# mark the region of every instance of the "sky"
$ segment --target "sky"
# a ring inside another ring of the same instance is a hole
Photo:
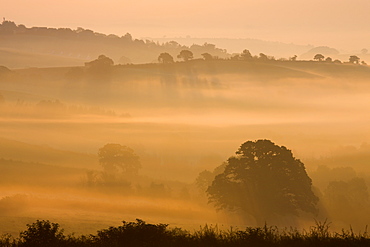
[[[202,38],[250,38],[306,45],[309,44],[317,46],[323,45],[352,51],[364,48],[370,49],[370,0],[222,0],[134,0],[66,0],[60,1],[32,0],[0,0],[0,14],[7,19],[27,26],[68,27],[74,29],[81,27],[107,34],[123,35],[128,32],[135,38],[150,37],[154,38],[169,37],[184,37],[188,36]]]

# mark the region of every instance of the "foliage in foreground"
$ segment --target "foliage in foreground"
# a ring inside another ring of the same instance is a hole
[[[356,234],[352,230],[335,233],[329,231],[329,225],[326,221],[322,223],[318,222],[307,231],[299,231],[295,229],[285,229],[281,231],[276,227],[267,226],[261,227],[248,227],[244,230],[220,230],[215,226],[205,226],[192,233],[180,228],[174,228],[170,229],[167,224],[149,224],[137,218],[136,222],[127,222],[123,221],[123,225],[116,227],[111,227],[98,231],[96,235],[80,236],[69,235],[65,236],[58,223],[52,223],[47,220],[38,220],[34,223],[27,225],[27,230],[21,232],[19,238],[14,238],[9,235],[3,235],[0,239],[0,246],[13,247],[49,247],[80,246],[95,247],[111,246],[109,247],[122,246],[159,246],[163,247],[170,246],[221,246],[285,246],[330,246],[370,246],[370,238],[367,232]]]

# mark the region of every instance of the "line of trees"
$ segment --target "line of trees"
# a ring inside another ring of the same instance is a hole
[[[261,53],[257,56],[252,55],[249,50],[245,49],[239,54],[235,54],[230,57],[229,60],[238,61],[251,61],[255,60],[262,61],[276,61],[275,57],[271,56]],[[330,63],[335,63],[340,64],[343,62],[338,59],[333,60],[331,57],[326,57],[321,54],[316,54],[313,58],[314,61],[322,62],[324,61]],[[166,52],[159,54],[158,60],[160,63],[167,64],[174,63],[174,59],[172,55]],[[177,58],[181,59],[186,62],[194,58],[193,53],[189,50],[182,50],[177,56]],[[360,58],[354,54],[349,57],[349,63],[367,65],[365,61],[360,62]],[[202,59],[207,61],[212,60],[216,60],[220,59],[225,60],[225,58],[220,58],[216,56],[213,56],[209,53],[204,53],[200,55],[204,58]],[[297,61],[298,56],[294,55],[288,59],[278,59],[278,61]]]
[[[313,57],[313,60],[320,62],[324,62],[323,61],[331,63],[331,62],[336,63],[342,63],[339,59],[334,60],[330,57],[326,57],[325,59],[325,56],[319,53]],[[360,63],[360,59],[359,57],[355,55],[351,55],[349,58],[349,63],[355,64],[359,64],[361,63],[363,65],[367,65],[365,61],[361,61]]]

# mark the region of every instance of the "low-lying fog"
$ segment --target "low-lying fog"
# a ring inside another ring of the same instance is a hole
[[[199,225],[210,224],[243,226],[256,224],[253,220],[242,220],[237,215],[218,212],[207,201],[205,193],[197,188],[195,181],[199,173],[206,169],[211,171],[232,156],[242,143],[249,140],[268,139],[293,151],[294,156],[303,161],[321,200],[321,219],[327,217],[337,228],[353,226],[363,230],[367,219],[365,214],[360,221],[353,212],[356,208],[333,205],[327,195],[329,181],[343,181],[349,183],[350,179],[360,177],[369,185],[370,180],[368,165],[370,161],[370,134],[369,130],[370,84],[365,76],[350,76],[336,77],[304,67],[300,69],[254,65],[250,73],[243,71],[219,71],[216,65],[205,70],[201,68],[188,68],[178,71],[172,67],[152,69],[149,65],[120,67],[105,73],[95,74],[82,68],[40,69],[14,70],[12,74],[1,78],[0,156],[0,197],[0,233],[10,232],[14,234],[36,219],[48,219],[58,222],[69,232],[92,233],[99,229],[137,218],[156,223],[165,223],[190,229],[197,229]],[[115,143],[131,147],[139,157],[141,164],[137,177],[121,180],[127,182],[126,186],[104,185],[100,182],[103,168],[99,165],[98,150],[108,143]],[[303,227],[314,224],[313,218],[308,216],[280,221],[275,224]],[[342,176],[336,175],[341,168],[350,169],[352,176]],[[342,214],[350,215],[343,219]]]

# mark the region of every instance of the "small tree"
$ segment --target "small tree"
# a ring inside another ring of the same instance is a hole
[[[191,51],[187,50],[182,50],[178,56],[176,57],[182,59],[185,61],[187,61],[193,59],[193,53]]]
[[[355,64],[359,64],[360,58],[358,56],[352,55],[351,57],[350,55],[349,62]]]
[[[323,60],[325,57],[321,54],[317,54],[314,56],[314,60],[320,61],[324,61]]]
[[[161,63],[166,64],[173,63],[174,61],[173,57],[168,53],[161,53],[158,58],[158,61]]]
[[[100,55],[97,59],[92,61],[88,62],[85,63],[85,66],[89,68],[95,68],[93,69],[99,68],[99,69],[103,68],[108,68],[114,65],[114,63],[112,59],[104,55]]]
[[[244,60],[251,60],[253,57],[249,50],[245,49],[244,49],[242,53],[240,55],[241,59]]]
[[[267,55],[263,53],[260,53],[259,56],[258,60],[259,59],[263,61],[268,61],[269,59]]]
[[[290,61],[296,61],[297,59],[297,55],[293,55],[295,56],[289,58]]]
[[[203,56],[204,60],[209,61],[209,60],[213,60],[214,59],[212,55],[208,53],[202,53],[204,54],[200,54]]]
[[[305,170],[304,164],[299,160],[293,157],[292,152],[283,146],[279,146],[268,140],[259,140],[254,142],[250,141],[243,143],[234,157],[230,157],[227,162],[224,172],[216,176],[212,184],[207,191],[210,203],[213,203],[217,209],[238,210],[255,217],[257,223],[261,224],[277,215],[297,215],[300,210],[313,213],[317,212],[316,206],[318,199],[314,194],[311,187],[312,183]]]
[[[123,146],[119,144],[106,144],[104,147],[100,148],[98,154],[99,158],[99,162],[108,174],[113,174],[117,173],[121,169],[123,173],[130,174],[137,174],[141,166],[139,158],[132,149],[126,146]]]

